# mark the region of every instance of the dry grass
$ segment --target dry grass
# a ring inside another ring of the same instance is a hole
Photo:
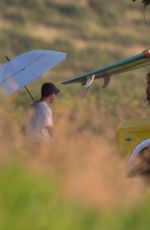
[[[51,27],[38,24],[30,23],[26,23],[24,32],[26,35],[27,33],[29,37],[41,39],[44,41],[49,42],[54,42],[55,40],[61,38],[59,37],[64,37],[66,32],[62,29],[60,28],[59,30],[55,28]]]
[[[129,179],[126,172],[126,160],[120,159],[112,142],[104,136],[95,134],[90,131],[86,130],[78,132],[74,123],[65,113],[61,118],[57,119],[57,123],[55,127],[55,136],[51,139],[49,143],[44,143],[40,145],[31,145],[24,137],[16,121],[12,115],[11,109],[8,107],[0,110],[0,118],[2,122],[0,124],[1,136],[0,140],[1,148],[0,156],[2,165],[6,162],[12,160],[21,160],[26,164],[35,170],[44,173],[54,174],[60,183],[62,187],[63,194],[66,199],[75,200],[83,204],[87,204],[96,207],[101,207],[105,208],[117,206],[128,206],[142,197],[146,189],[143,181],[139,178]]]

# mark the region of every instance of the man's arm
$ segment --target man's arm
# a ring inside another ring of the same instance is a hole
[[[51,138],[53,135],[53,127],[51,126],[47,126],[46,128]]]

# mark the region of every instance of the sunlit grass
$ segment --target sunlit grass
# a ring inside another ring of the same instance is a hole
[[[121,159],[115,146],[115,123],[117,126],[116,117],[122,116],[119,112],[113,117],[105,107],[95,109],[93,105],[89,100],[88,110],[83,100],[82,105],[75,105],[65,103],[59,107],[57,103],[53,109],[55,114],[54,123],[55,123],[54,136],[49,143],[44,143],[40,145],[33,144],[24,136],[23,127],[26,117],[26,113],[20,106],[20,110],[10,105],[8,100],[6,106],[1,107],[0,116],[3,121],[0,125],[1,147],[1,152],[0,156],[2,165],[8,162],[23,161],[25,165],[30,167],[38,171],[42,171],[47,174],[55,175],[58,183],[62,186],[62,192],[65,198],[75,200],[80,203],[101,207],[124,206],[129,205],[136,201],[144,189],[144,185],[141,179],[130,180],[127,176],[127,170],[126,159]],[[120,197],[114,195],[119,192]],[[64,105],[66,109],[64,111]]]

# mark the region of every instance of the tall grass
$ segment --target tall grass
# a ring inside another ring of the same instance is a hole
[[[141,204],[141,202],[128,210],[126,209],[116,208],[109,212],[101,208],[101,209],[90,208],[87,206],[83,206],[80,202],[80,205],[74,202],[66,202],[62,196],[59,187],[49,175],[42,176],[37,173],[33,173],[31,169],[27,168],[23,165],[11,164],[0,170],[0,214],[1,212],[0,225],[1,229],[13,229],[17,230],[22,229],[43,229],[47,230],[52,228],[57,230],[62,229],[101,229],[115,229],[122,230],[127,227],[130,229],[145,229],[149,227],[149,197]]]
[[[107,120],[105,108],[101,108],[100,117],[96,111],[91,116],[79,109],[70,108],[65,114],[63,106],[55,107],[54,109],[57,114],[55,120],[56,126],[55,124],[54,136],[49,143],[44,143],[40,145],[31,144],[26,138],[21,127],[23,126],[26,117],[23,109],[16,110],[14,106],[10,105],[6,107],[1,107],[0,117],[4,121],[0,124],[1,148],[1,164],[13,161],[23,161],[25,165],[37,170],[41,170],[46,173],[55,175],[62,188],[64,197],[68,199],[78,200],[78,202],[86,203],[100,207],[124,206],[129,205],[139,197],[144,189],[143,183],[141,179],[130,180],[127,176],[127,167],[126,162],[119,158],[113,139],[114,133],[113,129],[110,125],[106,130],[104,123]],[[108,121],[107,125],[113,121],[113,118],[112,121]],[[115,195],[119,192],[119,196]],[[9,103],[7,100],[7,106]]]

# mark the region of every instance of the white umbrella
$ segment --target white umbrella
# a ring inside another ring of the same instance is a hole
[[[0,68],[0,87],[4,92],[5,94],[9,95],[17,91],[21,88],[26,86],[29,83],[38,78],[47,71],[51,69],[57,64],[66,59],[67,54],[62,52],[47,50],[33,50],[21,54],[10,60],[6,57],[7,58],[7,62],[3,65]]]

